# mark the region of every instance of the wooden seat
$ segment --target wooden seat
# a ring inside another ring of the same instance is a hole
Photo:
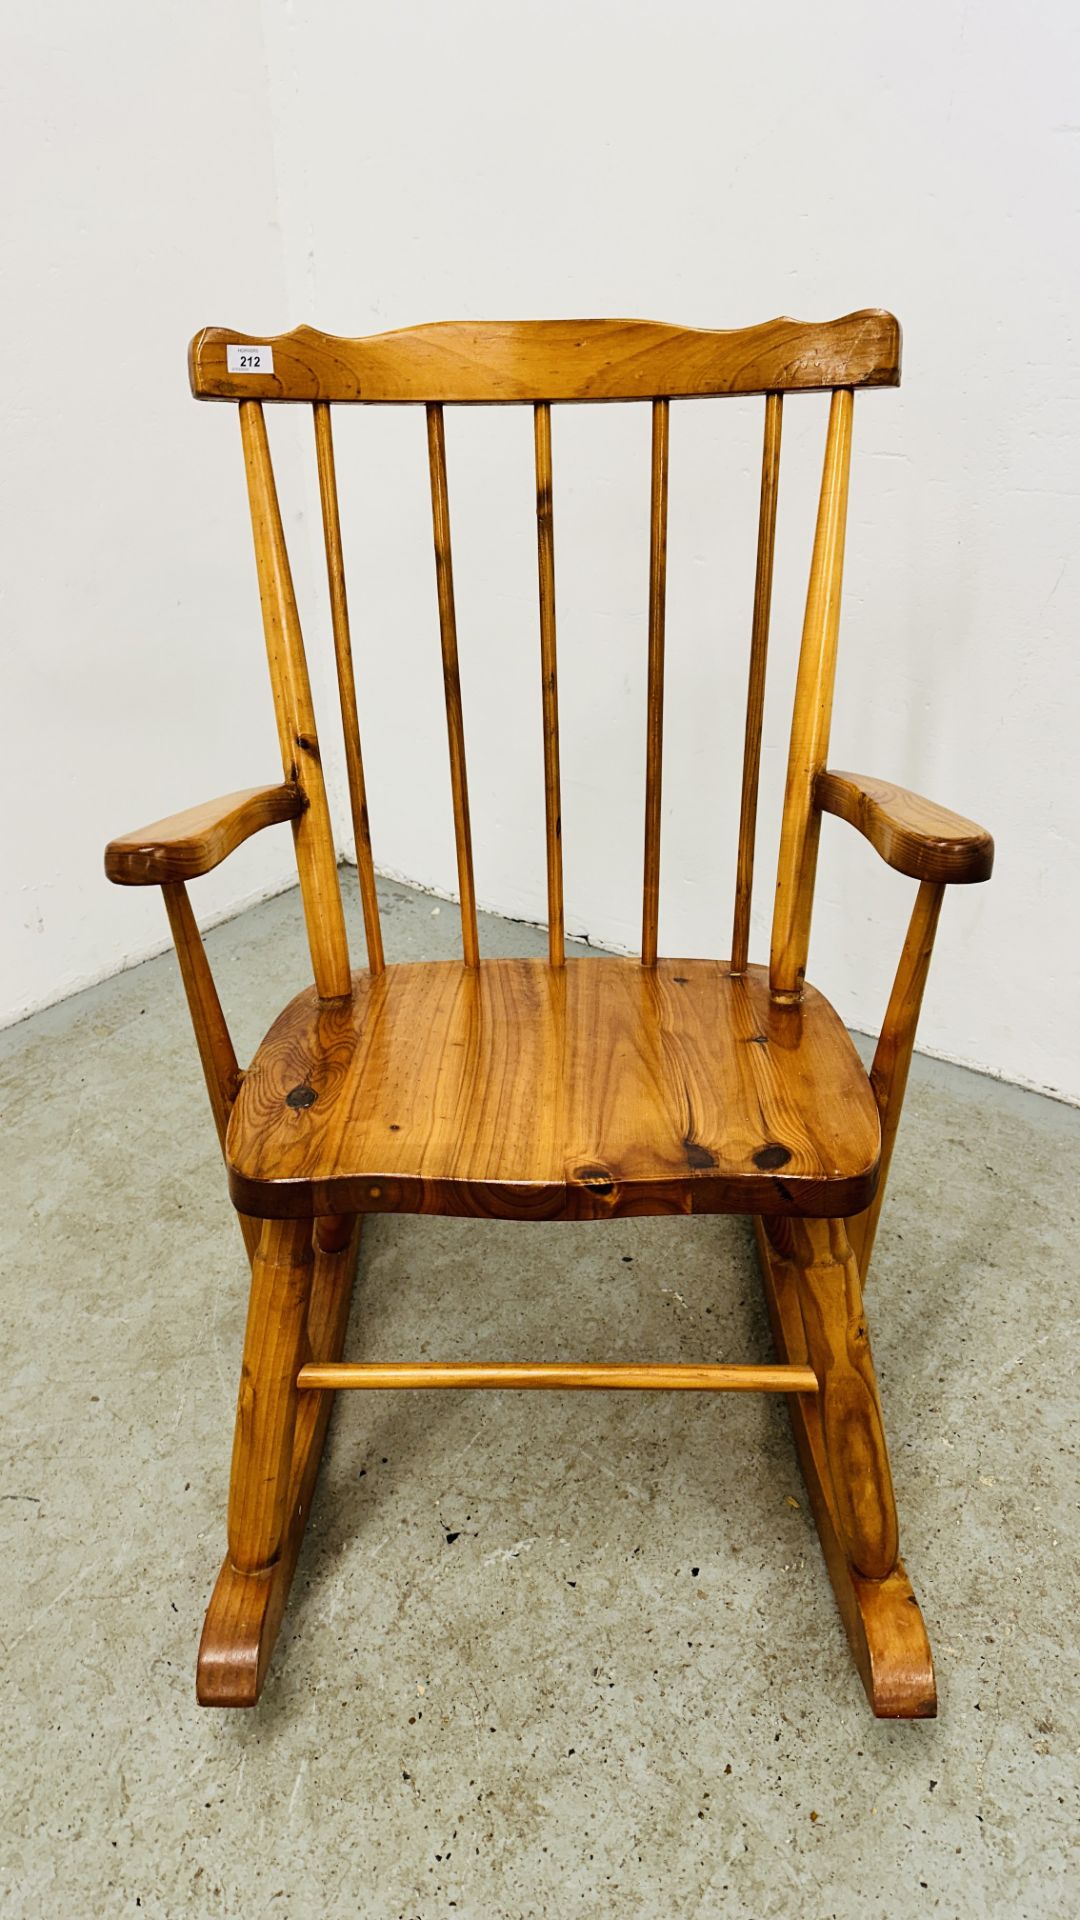
[[[557,969],[535,958],[389,966],[379,975],[356,974],[351,999],[326,1005],[308,988],[284,1010],[253,1059],[232,1113],[226,1148],[231,1196],[243,1212],[281,1217],[383,1211],[589,1219],[672,1212],[857,1214],[873,1197],[880,1141],[879,1115],[867,1077],[842,1023],[825,1000],[809,987],[798,1007],[777,1006],[769,997],[767,969],[752,967],[739,977],[714,960],[662,961],[651,971],[628,959],[589,956]]]
[[[863,1296],[944,888],[989,876],[993,841],[980,827],[889,782],[828,767],[855,390],[899,384],[900,332],[891,314],[867,310],[821,325],[782,319],[721,334],[632,320],[436,324],[367,339],[337,339],[305,327],[272,339],[208,327],[191,343],[190,380],[197,398],[237,403],[283,780],[214,801],[111,842],[105,871],[118,884],[162,886],[229,1183],[253,1271],[235,1425],[225,1558],[208,1609],[198,1661],[198,1699],[212,1706],[254,1705],[263,1687],[313,1495],[334,1389],[425,1387],[784,1392],[830,1579],[873,1711],[902,1718],[935,1712],[935,1680],[925,1628],[899,1555],[898,1525]],[[686,1362],[342,1359],[362,1216],[390,1211],[535,1220],[735,1210],[752,1216],[778,1359],[742,1364],[712,1354]],[[437,602],[461,920],[461,961],[388,966],[380,924],[344,571],[330,410],[339,404],[423,405],[426,413]],[[647,402],[652,426],[642,850],[641,958],[565,959],[554,533],[553,403]],[[730,960],[661,958],[661,844],[670,407],[732,395],[764,395],[759,505]],[[453,574],[444,407],[520,403],[533,408],[539,629],[535,721],[543,738],[548,916],[548,960],[484,960],[480,954]],[[186,888],[254,832],[288,821],[293,833],[314,981],[281,1014],[244,1075],[239,1068]],[[762,729],[785,395],[829,395],[821,487],[794,700],[768,966],[749,961]],[[827,814],[849,823],[891,867],[919,883],[870,1076],[833,1010],[805,981],[820,828]],[[263,409],[280,402],[311,404],[343,740],[368,966],[352,970],[318,731]]]

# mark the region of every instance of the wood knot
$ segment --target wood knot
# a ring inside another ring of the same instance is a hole
[[[615,1183],[608,1170],[600,1166],[585,1165],[576,1170],[575,1177],[577,1181],[591,1192],[601,1196],[608,1196],[614,1191]]]
[[[792,1159],[792,1152],[781,1143],[769,1142],[753,1155],[753,1164],[763,1171],[772,1171],[784,1166]]]
[[[311,1107],[316,1101],[318,1096],[315,1090],[308,1084],[302,1083],[289,1091],[286,1096],[286,1104],[292,1109],[305,1109]]]
[[[705,1170],[714,1169],[717,1163],[714,1156],[708,1148],[697,1140],[687,1137],[683,1143],[688,1167],[693,1170]]]

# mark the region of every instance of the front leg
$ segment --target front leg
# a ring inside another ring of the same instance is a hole
[[[818,1380],[822,1430],[839,1535],[851,1566],[865,1577],[879,1581],[890,1573],[898,1557],[898,1524],[880,1401],[863,1307],[858,1269],[842,1220],[814,1221],[786,1221],[808,1356]]]
[[[319,1358],[338,1359],[343,1348],[361,1225],[361,1216],[331,1220],[265,1223],[255,1261],[238,1408],[229,1501],[229,1546],[208,1609],[198,1656],[197,1697],[204,1706],[254,1706],[262,1689],[305,1531],[334,1397],[332,1391],[298,1393],[295,1380],[309,1349]]]
[[[780,1359],[792,1364],[812,1364],[822,1386],[817,1394],[787,1396],[795,1441],[825,1560],[845,1629],[873,1711],[881,1718],[931,1718],[937,1711],[932,1658],[923,1619],[897,1549],[897,1521],[876,1380],[866,1333],[857,1271],[842,1222],[777,1219],[755,1222],[766,1299]]]
[[[262,1573],[271,1567],[280,1554],[286,1525],[288,1494],[299,1393],[295,1382],[305,1354],[313,1261],[312,1221],[265,1221],[253,1267],[236,1421],[229,1496],[228,1537],[230,1563],[240,1573]]]

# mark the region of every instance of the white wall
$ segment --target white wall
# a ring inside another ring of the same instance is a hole
[[[281,776],[264,667],[236,420],[193,406],[186,387],[185,344],[197,324],[242,302],[282,315],[290,306],[257,0],[148,7],[133,0],[6,7],[0,31],[4,377],[0,394],[0,584],[5,722],[1,1015],[13,1019],[164,943],[167,929],[156,889],[119,891],[103,882],[102,849],[111,835],[219,792]],[[294,876],[289,830],[265,833],[198,888],[199,911],[215,915]]]
[[[897,16],[838,2],[737,11],[681,0],[349,8],[340,0],[264,0],[260,9],[106,10],[115,33],[71,7],[34,26],[16,137],[25,209],[15,233],[18,283],[34,293],[17,322],[22,391],[3,400],[10,483],[5,603],[16,608],[20,869],[27,921],[5,1007],[62,991],[152,938],[153,907],[100,885],[99,844],[118,825],[274,771],[274,736],[257,664],[256,610],[232,414],[185,402],[181,344],[204,319],[269,332],[302,319],[352,333],[444,316],[634,313],[710,326],[887,304],[905,323],[905,387],[859,401],[833,762],[899,779],[990,824],[1000,847],[994,882],[949,898],[921,1033],[929,1048],[1080,1099],[1080,1022],[1069,1022],[1076,946],[1077,528],[1077,22],[1072,8],[914,4]],[[594,409],[556,416],[556,507],[568,904],[571,924],[601,942],[633,945],[640,903],[648,422],[642,409]],[[675,410],[662,942],[669,952],[727,950],[762,403],[730,402]],[[454,884],[421,415],[355,411],[337,429],[376,853],[380,865],[440,889]],[[530,421],[518,410],[453,416],[447,430],[479,895],[504,913],[544,915]],[[827,823],[810,973],[856,1026],[877,1027],[912,891],[840,823]],[[823,402],[802,397],[787,407],[755,940],[764,954],[790,699],[824,423]],[[274,421],[314,652],[327,624],[315,564],[316,507],[292,420]],[[289,838],[282,830],[199,890],[212,909],[280,877]],[[78,355],[117,372],[88,395]]]

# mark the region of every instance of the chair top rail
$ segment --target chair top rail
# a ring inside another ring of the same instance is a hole
[[[352,339],[326,334],[305,325],[272,337],[207,327],[194,337],[189,352],[190,389],[199,399],[365,403],[464,404],[619,401],[896,386],[900,380],[901,330],[895,316],[883,310],[865,310],[819,324],[783,318],[729,331],[688,329],[642,320],[447,321]]]

